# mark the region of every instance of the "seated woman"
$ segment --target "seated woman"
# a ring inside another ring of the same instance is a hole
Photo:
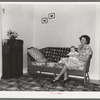
[[[58,81],[63,74],[64,76],[64,81],[63,82],[67,81],[68,77],[67,79],[67,69],[76,69],[77,67],[77,69],[81,67],[82,66],[84,66],[87,60],[90,56],[91,54],[92,56],[93,52],[90,46],[89,47],[90,41],[90,37],[87,35],[83,35],[79,38],[81,43],[80,46],[79,44],[78,51],[79,55],[75,57],[78,59],[76,63],[76,65],[73,61],[72,62],[70,58],[67,58],[67,60],[63,60],[63,64],[64,64],[62,69],[60,73],[58,75],[53,81],[54,82]],[[57,65],[60,66],[60,64]]]

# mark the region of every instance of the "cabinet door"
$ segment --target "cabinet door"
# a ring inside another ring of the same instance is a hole
[[[19,77],[23,75],[23,42],[21,41],[16,41],[11,44],[9,45],[11,45],[10,52],[10,62],[11,60],[10,67],[10,75],[11,79],[13,77]]]
[[[2,63],[3,66],[2,71],[2,78],[6,78],[5,79],[10,77],[10,63],[9,65],[10,59],[9,58],[10,54],[8,53],[2,53],[3,57],[2,58],[3,62]]]
[[[10,69],[10,76],[13,77],[19,77],[23,75],[23,46],[16,46],[12,49],[16,51],[12,52],[10,52],[11,65],[10,63],[11,66]],[[11,49],[11,51],[12,51],[12,50]]]

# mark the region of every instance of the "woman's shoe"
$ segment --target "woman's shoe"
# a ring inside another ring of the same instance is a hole
[[[59,81],[54,79],[52,82],[53,83],[55,83]]]
[[[69,82],[69,79],[65,79],[67,80],[62,80],[62,84],[63,83]]]

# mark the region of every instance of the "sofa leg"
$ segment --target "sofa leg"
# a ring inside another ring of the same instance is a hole
[[[86,72],[84,75],[84,85],[86,85],[86,80],[87,80],[86,76]]]
[[[84,79],[84,85],[86,85],[86,76]]]
[[[88,84],[90,83],[90,78],[88,72],[87,74],[87,78],[86,76]]]

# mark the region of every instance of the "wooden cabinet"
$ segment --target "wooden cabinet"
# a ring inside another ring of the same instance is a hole
[[[23,41],[21,40],[13,40],[5,39],[7,40],[3,40],[2,47],[2,65],[3,63],[2,72],[2,78],[6,79],[13,78],[21,77],[23,74]]]

